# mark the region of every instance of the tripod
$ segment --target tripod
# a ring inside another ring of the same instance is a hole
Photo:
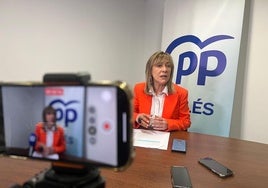
[[[105,186],[105,180],[100,176],[100,172],[98,168],[97,167],[89,166],[77,165],[62,163],[52,163],[52,167],[41,172],[23,184],[23,188],[48,188],[46,187],[53,188],[104,188]]]

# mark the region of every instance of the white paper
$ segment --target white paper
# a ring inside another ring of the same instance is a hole
[[[134,136],[134,146],[150,148],[154,148],[158,149],[167,150],[170,133],[170,132],[157,131],[153,130],[135,129],[133,130]]]
[[[34,151],[32,156],[34,157],[41,158],[46,158],[50,159],[59,160],[59,155],[57,153],[48,155],[49,156],[43,156],[42,154],[35,151]]]

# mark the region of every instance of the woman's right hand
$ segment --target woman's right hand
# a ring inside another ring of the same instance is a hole
[[[150,119],[150,115],[142,113],[140,114],[138,114],[137,119],[138,124],[143,127],[145,128],[149,128]]]

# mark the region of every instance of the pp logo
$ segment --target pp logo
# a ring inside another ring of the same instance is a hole
[[[58,99],[51,101],[49,105],[53,106],[62,106],[62,108],[55,108],[57,115],[57,119],[58,121],[62,121],[63,119],[65,127],[68,127],[69,123],[72,123],[76,121],[77,117],[77,110],[76,112],[75,108],[72,108],[73,104],[75,104],[79,103],[78,101],[74,100],[70,101],[65,103],[65,102],[59,99]]]
[[[197,85],[205,85],[206,79],[206,77],[214,77],[218,76],[223,73],[226,67],[227,61],[225,54],[221,51],[217,50],[210,50],[206,51],[202,51],[200,55],[200,60],[198,57],[193,51],[187,51],[178,55],[178,67],[177,72],[176,83],[179,84],[181,83],[182,76],[186,76],[191,74],[197,69],[198,61],[199,59],[198,76],[197,81]],[[190,42],[195,44],[201,49],[213,43],[223,40],[230,39],[234,39],[234,37],[226,35],[219,35],[211,37],[206,40],[202,42],[199,38],[193,35],[185,35],[187,36],[183,36],[176,39],[167,47],[166,52],[170,54],[171,54],[174,49],[184,43]],[[212,57],[216,58],[218,63],[217,64],[214,69],[208,69],[208,59],[210,58]],[[190,61],[189,65],[187,69],[183,69],[185,61],[187,57]]]

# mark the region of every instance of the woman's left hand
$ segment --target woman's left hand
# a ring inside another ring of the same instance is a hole
[[[164,118],[157,116],[155,116],[152,121],[152,127],[154,130],[158,130],[162,131],[167,130],[168,126],[167,122]]]

